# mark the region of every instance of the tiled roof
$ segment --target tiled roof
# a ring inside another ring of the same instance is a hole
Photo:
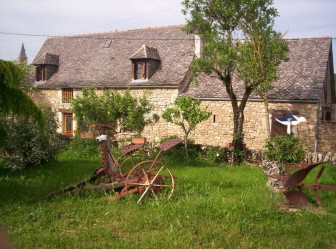
[[[274,83],[274,89],[269,94],[269,100],[317,100],[321,95],[327,70],[327,64],[330,50],[331,50],[331,38],[308,38],[306,39],[297,39],[287,40],[289,48],[288,61],[283,62],[279,65],[278,78]],[[193,96],[199,98],[228,98],[225,87],[224,87],[223,83],[214,76],[209,76],[202,74],[199,77],[197,85],[191,84],[184,90],[183,94],[187,96]],[[242,82],[235,79],[233,80],[237,82],[234,89],[238,97],[242,97],[244,88]],[[252,94],[250,99],[256,99],[259,97]]]
[[[194,36],[187,34],[180,29],[184,26],[171,26],[165,27],[103,33],[52,38],[48,38],[34,60],[33,64],[39,64],[43,59],[46,54],[53,54],[59,56],[59,67],[57,72],[45,83],[40,86],[45,88],[76,87],[92,86],[101,87],[129,87],[137,85],[144,86],[170,86],[177,87],[184,79],[194,55]],[[130,57],[140,50],[144,43],[143,53],[147,52],[146,56],[161,60],[161,65],[154,75],[147,82],[132,82],[132,70]],[[111,44],[105,44],[111,40]]]

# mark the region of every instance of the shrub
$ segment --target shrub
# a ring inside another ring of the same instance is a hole
[[[164,152],[163,157],[171,161],[178,162],[183,162],[187,160],[186,158],[183,141],[182,143],[181,143],[166,152]],[[189,140],[187,140],[189,157],[191,160],[195,160],[200,158],[202,149],[201,150],[201,145],[197,145],[193,143]],[[168,140],[175,138],[177,138],[177,136],[166,136],[160,140],[160,144]]]
[[[13,125],[9,133],[4,151],[4,163],[5,167],[14,170],[36,165],[40,165],[51,160],[55,159],[57,155],[60,151],[64,142],[61,141],[57,132],[56,133],[57,123],[54,112],[51,111],[51,109],[46,107],[43,111],[45,116],[45,127],[42,131],[37,122],[23,118],[19,118]]]
[[[75,158],[80,159],[95,158],[100,157],[101,153],[101,152],[100,148],[95,140],[91,138],[83,138],[75,137],[70,143],[67,148],[62,154],[62,157]]]
[[[223,147],[215,146],[208,146],[203,149],[202,158],[205,159],[210,162],[219,163],[227,163],[228,161],[227,155],[228,151],[228,149]]]
[[[263,153],[266,158],[272,161],[276,161],[282,164],[285,163],[289,163],[300,162],[304,160],[305,156],[305,151],[303,145],[297,137],[292,135],[288,136],[277,136],[273,138],[266,141],[265,147]]]

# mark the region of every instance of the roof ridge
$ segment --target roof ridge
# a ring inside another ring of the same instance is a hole
[[[48,37],[48,39],[50,38],[55,39],[59,38],[84,37],[95,36],[99,35],[114,34],[130,32],[135,32],[149,30],[154,30],[168,28],[176,28],[185,26],[187,24],[179,24],[175,25],[161,26],[142,28],[125,30],[118,30],[103,32],[94,33],[78,34],[70,35],[58,36],[54,36]]]
[[[284,40],[312,40],[327,39],[332,39],[332,37],[330,36],[323,36],[319,37],[312,37],[296,38],[284,38]]]

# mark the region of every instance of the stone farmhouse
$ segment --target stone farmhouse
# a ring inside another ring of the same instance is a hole
[[[212,111],[212,116],[197,127],[191,134],[191,139],[200,144],[226,147],[231,140],[233,123],[231,104],[222,83],[211,75],[200,75],[197,85],[189,83],[189,68],[194,57],[202,56],[202,43],[197,36],[184,33],[181,25],[124,31],[48,38],[32,63],[35,67],[35,75],[34,84],[40,89],[43,96],[56,111],[60,122],[60,133],[76,130],[76,120],[71,109],[71,99],[80,96],[84,87],[95,87],[99,92],[106,87],[123,93],[128,88],[134,96],[146,95],[155,107],[153,112],[161,116],[166,107],[172,107],[175,99],[181,95],[197,97]],[[333,66],[332,43],[331,38],[313,38],[309,39],[288,39],[289,49],[288,60],[279,66],[279,76],[274,88],[269,94],[270,104],[269,120],[271,127],[272,136],[286,133],[286,127],[274,120],[290,113],[305,117],[309,121],[295,127],[294,131],[304,142],[309,151],[336,153],[336,97]],[[266,124],[264,104],[257,96],[251,96],[245,111],[245,142],[248,148],[257,150],[262,149],[266,135]],[[180,128],[168,123],[161,118],[158,122],[146,127],[142,135],[155,144],[160,138],[170,135],[182,135]]]

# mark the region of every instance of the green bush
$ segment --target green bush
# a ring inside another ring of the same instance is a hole
[[[95,140],[91,138],[86,138],[82,139],[77,137],[75,137],[70,143],[65,151],[62,153],[62,157],[74,158],[83,159],[92,158],[96,158],[101,156],[101,151],[99,146]]]
[[[272,161],[276,161],[280,163],[289,163],[300,162],[304,160],[305,156],[305,152],[304,147],[300,140],[296,137],[292,135],[288,136],[277,136],[273,138],[266,141],[265,147],[263,153],[266,158]]]
[[[228,149],[223,147],[215,146],[208,146],[204,148],[202,152],[202,158],[205,159],[210,162],[219,163],[227,163],[228,161],[227,155]]]
[[[57,155],[61,150],[64,144],[59,137],[58,133],[56,132],[57,126],[57,122],[55,118],[55,113],[49,108],[44,108],[45,122],[45,128],[42,130],[37,122],[23,118],[18,118],[8,133],[7,142],[4,151],[3,160],[4,158],[4,167],[14,170],[36,165],[40,165],[44,163],[55,159]]]
[[[181,142],[181,143],[169,150],[163,153],[164,158],[165,158],[170,161],[178,162],[182,162],[186,161],[186,157],[184,149],[184,145],[182,141]],[[188,140],[188,151],[190,160],[196,160],[200,158],[201,156],[202,151],[201,146],[196,144],[192,143],[192,141]],[[166,141],[171,139],[178,138],[177,136],[166,136],[160,140],[160,144]],[[154,151],[152,154],[156,153]]]

